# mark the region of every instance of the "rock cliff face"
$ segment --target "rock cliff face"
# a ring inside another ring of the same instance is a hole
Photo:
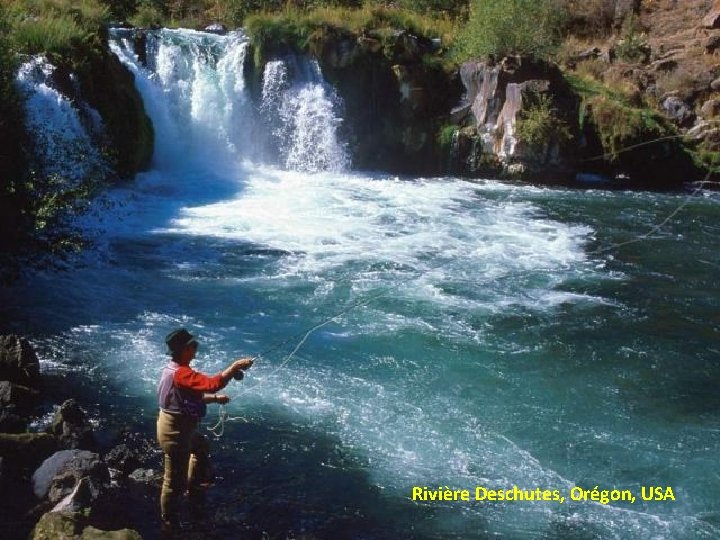
[[[451,119],[458,127],[451,166],[454,171],[471,175],[494,173],[508,176],[564,178],[573,173],[575,155],[568,143],[570,131],[577,122],[579,100],[571,91],[557,67],[548,63],[517,57],[507,57],[498,62],[492,60],[467,62],[461,66],[460,73],[465,92],[460,104],[452,110]],[[541,103],[545,104],[548,114],[554,118],[557,126],[566,126],[566,130],[545,130],[542,141],[527,141],[518,135],[518,124],[524,112]]]
[[[462,93],[458,74],[446,72],[440,63],[431,61],[435,45],[429,40],[404,32],[397,32],[391,37],[383,40],[367,35],[340,35],[326,36],[311,43],[311,53],[318,58],[325,75],[335,86],[344,100],[346,109],[347,135],[353,156],[353,163],[360,168],[374,168],[403,173],[437,174],[443,171],[443,161],[437,141],[437,134],[448,112]]]
[[[73,66],[68,64],[62,65],[58,69],[55,82],[65,95],[85,101],[99,113],[105,126],[105,151],[110,158],[115,172],[120,178],[130,178],[136,173],[147,168],[152,157],[154,145],[154,133],[151,121],[146,113],[142,99],[134,84],[134,77],[114,54],[110,53],[106,46],[87,55],[83,62]]]
[[[440,174],[443,170],[443,157],[438,144],[437,135],[450,110],[463,92],[457,72],[447,72],[433,53],[438,45],[431,40],[398,30],[392,35],[356,34],[337,28],[324,28],[312,35],[306,50],[282,43],[255,44],[256,50],[254,71],[256,80],[263,71],[264,62],[290,53],[308,54],[318,60],[324,77],[334,86],[344,103],[343,139],[348,141],[354,167],[410,174]],[[258,86],[257,79],[251,86]]]

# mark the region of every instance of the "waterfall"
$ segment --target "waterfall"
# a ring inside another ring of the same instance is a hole
[[[110,173],[110,166],[103,157],[94,141],[103,138],[104,130],[99,113],[79,98],[72,99],[58,90],[53,83],[57,68],[43,56],[36,56],[21,65],[16,76],[16,83],[25,100],[26,120],[27,130],[32,139],[34,165],[41,175],[52,180],[58,189],[75,187],[88,178],[101,179]]]
[[[267,62],[264,72],[261,110],[264,119],[271,128],[274,141],[280,155],[281,164],[289,169],[312,172],[327,170],[344,170],[348,165],[347,149],[339,140],[337,131],[342,121],[337,112],[341,105],[339,95],[323,80],[319,65],[316,61],[290,56],[284,59]]]
[[[147,60],[145,66],[134,49],[133,30],[111,29],[110,48],[135,75],[136,83],[156,131],[155,167],[168,168],[186,165],[189,160],[209,161],[213,163],[234,161],[238,157],[250,157],[253,116],[242,73],[249,42],[243,32],[232,32],[224,36],[189,30],[175,30],[165,29],[147,32],[142,58]]]
[[[134,30],[111,29],[110,48],[136,76],[136,85],[141,93],[157,134],[155,166],[164,168],[181,165],[192,159],[214,164],[230,164],[245,160],[268,163],[292,170],[312,172],[345,169],[349,164],[346,147],[339,139],[341,101],[332,87],[324,81],[317,62],[295,56],[269,61],[264,68],[261,94],[255,103],[245,80],[245,64],[248,60],[249,40],[241,30],[219,35],[183,29],[147,31],[142,51],[135,51]]]

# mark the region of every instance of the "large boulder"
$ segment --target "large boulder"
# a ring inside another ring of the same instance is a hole
[[[85,413],[80,407],[75,399],[69,399],[62,404],[55,413],[49,430],[53,435],[57,436],[63,447],[73,449],[78,448],[94,450],[96,446],[91,427],[88,422]]]
[[[25,339],[16,335],[4,335],[0,337],[0,380],[4,380],[23,385],[37,387],[40,383],[40,369],[38,357],[30,343]]]
[[[63,450],[56,453],[44,461],[32,476],[33,491],[39,499],[47,498],[52,502],[57,503],[78,489],[78,485],[83,479],[87,479],[88,483],[85,487],[91,496],[91,500],[97,498],[107,484],[109,484],[110,478],[107,466],[96,453],[82,450]]]
[[[454,168],[457,172],[473,174],[501,174],[534,178],[545,176],[559,178],[570,174],[574,154],[561,139],[563,134],[558,130],[557,137],[551,135],[544,144],[525,144],[518,136],[517,123],[529,109],[545,103],[558,126],[565,125],[572,130],[578,114],[579,101],[569,88],[557,66],[529,58],[510,56],[496,63],[493,59],[467,62],[460,67],[460,76],[466,91],[463,101],[454,109],[451,116],[460,127],[453,159],[458,160]],[[474,137],[467,128],[473,128]]]
[[[139,434],[133,433],[129,433],[124,437],[122,442],[113,448],[104,456],[104,460],[108,465],[108,467],[117,471],[123,476],[129,475],[134,471],[149,464],[155,456],[158,450],[155,442]]]

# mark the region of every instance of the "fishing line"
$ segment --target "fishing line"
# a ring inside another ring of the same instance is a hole
[[[294,335],[264,350],[252,357],[253,361],[261,359],[290,343],[298,341],[292,351],[285,356],[279,365],[270,372],[266,378],[251,387],[246,388],[233,395],[230,399],[235,399],[242,396],[259,387],[276,373],[288,365],[312,334],[319,329],[358,308],[365,306],[397,289],[411,279],[416,279],[424,274],[420,271],[416,276],[401,281],[379,293],[352,303],[339,312],[323,320],[304,331]],[[708,185],[719,183],[708,180],[713,172],[709,169],[704,180],[694,183],[698,186],[669,214],[658,224],[645,233],[631,240],[613,244],[587,252],[587,255],[595,255],[607,252],[628,245],[644,241],[664,227],[669,221],[679,213]],[[220,405],[217,424],[205,428],[218,438],[224,434],[225,423],[232,420],[246,420],[242,416],[230,417],[225,405]],[[615,154],[652,143],[675,138],[680,136],[670,136],[630,146],[619,150]],[[604,156],[599,156],[591,159],[598,159]]]
[[[613,244],[587,252],[588,255],[593,255],[600,254],[622,247],[640,242],[647,239],[664,227],[667,223],[687,206],[704,188],[706,184],[711,183],[706,180],[697,182],[698,186],[683,200],[681,204],[677,207],[661,222],[653,227],[645,233],[630,240]],[[707,179],[711,173],[708,173]]]
[[[263,358],[268,354],[283,347],[283,346],[300,338],[291,352],[286,355],[278,366],[272,370],[263,380],[252,386],[244,389],[231,396],[230,399],[235,399],[257,388],[288,364],[308,339],[314,332],[356,309],[365,306],[397,289],[411,279],[410,278],[397,283],[378,293],[352,303],[340,311],[316,324],[305,331],[292,336],[252,357],[253,361]],[[220,437],[224,434],[225,422],[233,420],[245,420],[242,416],[230,417],[225,405],[220,405],[217,424],[205,428],[216,437]],[[413,280],[423,274],[419,273]]]

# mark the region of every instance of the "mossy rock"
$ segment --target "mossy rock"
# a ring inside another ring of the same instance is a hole
[[[31,536],[31,540],[64,540],[76,538],[79,531],[79,526],[75,515],[71,513],[58,512],[54,513],[49,512],[43,515],[35,526]]]
[[[86,526],[83,530],[79,540],[142,540],[141,536],[137,531],[130,529],[126,529],[110,531],[106,531],[98,529],[92,526]]]

